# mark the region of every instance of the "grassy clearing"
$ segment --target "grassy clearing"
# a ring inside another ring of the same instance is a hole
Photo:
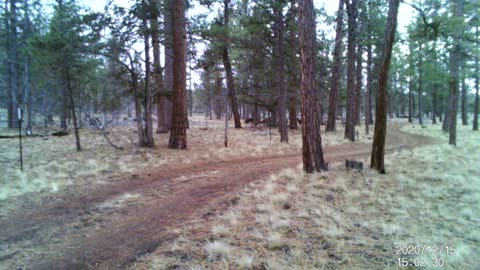
[[[2,139],[0,146],[0,187],[0,202],[9,198],[31,192],[55,192],[64,187],[72,184],[81,185],[104,184],[119,178],[143,172],[147,169],[152,169],[180,163],[186,165],[197,162],[229,160],[242,157],[246,158],[269,155],[281,155],[294,152],[299,152],[301,147],[301,131],[290,131],[290,144],[279,144],[279,135],[276,129],[272,130],[272,140],[270,141],[268,128],[255,128],[248,126],[240,130],[229,128],[229,148],[223,148],[223,120],[208,120],[208,130],[200,129],[205,127],[204,117],[196,115],[190,119],[191,128],[188,132],[189,151],[183,151],[167,149],[169,134],[154,134],[156,147],[152,149],[139,149],[132,143],[137,137],[134,125],[121,127],[115,127],[110,130],[111,140],[116,144],[123,147],[125,151],[119,151],[112,148],[98,132],[84,129],[80,131],[83,151],[79,153],[75,151],[75,143],[73,135],[62,137],[24,138],[24,152],[25,170],[22,174],[19,169],[18,152],[18,139]],[[337,134],[326,134],[323,140],[325,145],[332,145],[346,143],[340,130]],[[7,134],[16,135],[15,131],[0,127],[0,134]],[[360,131],[360,141],[365,142],[371,140]],[[51,133],[47,130],[36,130],[35,133]]]
[[[178,231],[180,235],[174,246],[162,245],[152,254],[142,259],[131,268],[138,269],[418,269],[416,267],[402,268],[398,266],[398,258],[418,258],[417,262],[424,263],[419,269],[439,269],[433,266],[434,260],[442,258],[446,264],[440,269],[480,269],[480,265],[476,257],[480,251],[480,159],[480,134],[471,132],[468,128],[459,127],[459,148],[446,145],[445,136],[435,130],[440,127],[421,128],[408,126],[403,129],[409,131],[421,130],[422,134],[434,136],[441,140],[441,144],[400,151],[388,156],[387,161],[388,175],[380,175],[368,169],[360,173],[345,171],[342,164],[333,164],[330,172],[305,176],[300,169],[289,169],[246,187],[240,198],[240,202],[222,216],[215,217],[212,222],[200,220]],[[395,247],[401,245],[455,246],[455,254],[446,254],[400,255],[395,253]],[[198,234],[203,229],[207,234]]]

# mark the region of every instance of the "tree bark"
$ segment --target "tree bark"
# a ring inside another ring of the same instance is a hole
[[[303,168],[305,172],[310,173],[317,171],[324,171],[328,170],[327,164],[324,159],[321,140],[320,127],[320,122],[318,108],[315,97],[316,79],[315,81],[316,69],[316,47],[315,12],[312,0],[299,0],[299,14],[301,67],[302,118],[302,146]]]
[[[362,60],[363,48],[361,44],[357,44],[356,67],[356,73],[355,94],[355,124],[360,125],[361,121],[361,100],[362,78]]]
[[[224,0],[224,24],[226,35],[224,43],[222,52],[222,56],[223,62],[227,77],[227,88],[228,86],[231,108],[234,118],[235,128],[241,128],[241,123],[239,114],[235,87],[232,69],[229,56],[230,35],[229,34],[229,8],[230,0]]]
[[[422,46],[420,43],[419,51],[419,55],[418,70],[419,74],[418,83],[418,115],[419,125],[423,125],[423,76],[423,59],[422,50]]]
[[[17,23],[16,4],[16,0],[10,0],[10,12],[7,13],[7,5],[6,8],[7,18],[6,18],[8,30],[7,46],[8,50],[8,70],[9,84],[8,101],[9,105],[8,112],[8,128],[18,128],[18,120],[17,111],[20,105],[20,100],[18,96],[19,92],[18,61],[18,54],[17,50],[18,46],[17,37]]]
[[[369,125],[373,123],[372,110],[372,84],[373,80],[372,67],[373,63],[372,48],[372,43],[370,31],[370,22],[367,21],[368,34],[367,47],[367,83],[366,90],[367,90],[365,110],[365,126],[366,134],[369,134]]]
[[[444,120],[442,124],[442,131],[447,132],[449,131],[450,125],[450,120],[451,120],[450,116],[450,112],[452,105],[452,98],[450,92],[447,98],[447,106],[445,106],[444,111]]]
[[[437,110],[437,96],[436,89],[437,91],[436,85],[433,90],[432,97],[432,124],[436,124],[437,122],[436,118]]]
[[[297,114],[297,98],[299,94],[299,88],[300,84],[299,75],[299,60],[297,56],[298,49],[297,45],[298,43],[297,32],[295,28],[298,23],[297,19],[298,15],[297,4],[298,0],[290,0],[290,8],[287,23],[289,27],[289,50],[290,50],[288,62],[288,68],[290,91],[290,95],[288,103],[289,115],[289,129],[298,129]]]
[[[141,147],[154,147],[153,132],[153,121],[152,117],[153,99],[151,84],[150,53],[150,41],[149,27],[147,18],[146,9],[143,14],[144,39],[145,61],[145,77],[144,100],[144,104],[145,112],[144,110],[145,126],[145,144]],[[145,9],[147,6],[145,1],[147,0],[143,0],[142,4],[143,4]]]
[[[467,104],[467,86],[465,80],[465,76],[466,75],[462,74],[461,87],[461,109],[462,125],[468,125]]]
[[[159,24],[158,20],[159,14],[157,4],[157,0],[150,0],[150,8],[152,9],[151,28],[151,35],[153,51],[153,73],[154,83],[153,88],[156,93],[157,97],[157,133],[164,133],[168,131],[165,125],[165,121],[166,119],[163,111],[165,106],[164,102],[162,100],[162,95],[158,92],[164,90],[162,71],[161,62],[160,60],[161,56],[160,46],[159,29]]]
[[[449,130],[449,144],[456,146],[456,135],[457,105],[457,101],[459,81],[459,68],[461,53],[461,45],[460,34],[463,32],[460,26],[457,26],[453,34],[453,41],[454,47],[452,52],[450,56],[450,76],[449,85],[451,101],[450,113]],[[455,0],[455,18],[463,20],[463,0]]]
[[[73,95],[73,90],[71,84],[71,77],[69,67],[67,63],[65,66],[66,83],[69,101],[70,108],[73,120],[74,131],[76,143],[76,148],[77,152],[80,152],[81,150],[80,135],[79,137],[78,123],[76,114],[75,109],[75,105]]]
[[[408,117],[408,122],[411,123],[412,123],[413,119],[413,79],[414,78],[410,77],[409,84],[408,96],[409,100]]]
[[[169,143],[169,148],[176,149],[187,149],[186,116],[186,105],[185,101],[186,95],[186,48],[185,1],[174,1],[173,10],[173,40],[174,62],[173,69],[174,73],[173,84],[173,101],[172,126]]]
[[[26,129],[29,134],[32,134],[32,125],[33,117],[32,113],[33,113],[32,107],[33,103],[32,94],[32,90],[30,69],[31,61],[31,49],[26,47],[25,52],[24,77],[24,101],[27,118],[27,124]],[[31,38],[31,23],[29,15],[30,11],[28,1],[24,1],[24,28],[25,26],[24,33],[24,42],[27,43],[29,38]]]
[[[432,124],[436,124],[437,122],[437,106],[438,108],[437,102],[438,104],[437,97],[437,93],[439,85],[437,82],[434,82],[433,84],[432,95]],[[437,59],[436,46],[436,42],[434,42],[433,47],[433,62],[436,66],[437,64]]]
[[[328,117],[326,127],[326,131],[336,131],[336,118],[337,112],[338,94],[338,90],[340,74],[341,59],[343,42],[343,26],[344,4],[344,0],[339,0],[339,5],[337,14],[336,25],[336,30],[335,45],[333,55],[333,60],[332,73],[330,85],[329,103],[328,112]]]
[[[477,25],[476,30],[476,32],[475,32],[477,44],[476,43],[476,48],[475,53],[476,51],[475,58],[475,86],[476,92],[475,97],[474,108],[473,129],[474,131],[478,131],[478,124],[479,104],[479,71],[480,73],[479,66],[479,49],[478,51],[479,44],[478,46],[479,38],[479,28]]]
[[[285,57],[284,34],[285,24],[283,15],[283,11],[284,1],[278,1],[274,5],[274,26],[273,24],[274,40],[275,40],[273,49],[274,53],[275,84],[275,87],[279,95],[278,110],[278,114],[280,137],[281,142],[288,142],[288,122],[286,116],[287,94],[287,88],[285,82]]]
[[[165,50],[164,61],[165,59],[165,65],[164,88],[167,93],[173,93],[173,63],[174,59],[173,50],[173,31],[172,20],[173,4],[174,0],[165,0],[164,17],[164,30],[165,40],[164,44]],[[159,97],[158,103],[158,118],[159,116],[158,123],[157,133],[166,133],[171,130],[172,122],[172,103],[171,96],[165,96],[163,95]]]
[[[385,41],[381,59],[381,65],[378,77],[376,99],[376,117],[374,131],[374,137],[372,146],[371,161],[371,167],[381,173],[385,173],[384,159],[386,131],[387,125],[386,121],[387,113],[387,88],[388,76],[393,45],[395,40],[395,35],[397,24],[397,19],[399,3],[399,0],[389,0],[389,8],[387,20],[387,24],[385,30]]]
[[[345,129],[345,137],[351,141],[355,141],[355,59],[356,27],[356,22],[358,10],[358,0],[347,0],[348,22],[348,48],[347,59],[348,63],[347,74],[347,109]]]

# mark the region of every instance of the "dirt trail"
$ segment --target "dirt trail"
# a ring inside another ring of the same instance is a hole
[[[164,168],[110,184],[82,190],[77,193],[67,193],[45,199],[33,209],[25,209],[0,217],[0,247],[8,249],[7,255],[0,251],[0,269],[117,269],[126,267],[141,256],[152,251],[163,241],[167,241],[173,237],[168,228],[180,226],[189,220],[216,212],[220,212],[235,202],[234,197],[246,184],[266,177],[285,168],[297,166],[301,161],[300,153],[292,153],[287,155],[237,159],[213,163],[200,162],[173,168]],[[357,143],[328,147],[325,151],[327,160],[331,162],[352,158],[367,157],[370,153],[371,145]],[[387,139],[387,152],[402,148],[409,148],[432,142],[427,138],[398,131],[398,127],[390,127]]]

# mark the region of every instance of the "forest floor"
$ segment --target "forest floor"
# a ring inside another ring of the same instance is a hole
[[[223,132],[220,121],[210,122],[208,130],[200,130],[203,124],[200,120],[190,130],[189,151],[166,150],[167,135],[156,135],[158,147],[147,150],[134,148],[128,138],[136,136],[131,128],[115,128],[116,142],[125,147],[124,151],[113,150],[97,135],[84,131],[85,151],[74,153],[72,138],[31,138],[25,143],[31,147],[30,172],[21,173],[13,169],[14,146],[2,144],[2,166],[6,165],[1,184],[9,188],[0,199],[0,269],[115,269],[122,268],[145,269],[224,269],[231,268],[283,269],[332,268],[383,269],[396,264],[395,244],[456,245],[458,253],[454,255],[443,255],[448,265],[460,269],[476,269],[473,254],[479,254],[479,202],[478,163],[480,158],[478,137],[460,129],[458,150],[445,145],[445,138],[430,129],[394,124],[389,126],[387,142],[388,146],[387,175],[378,175],[367,168],[362,172],[345,171],[342,165],[345,158],[367,159],[370,152],[370,137],[360,134],[361,141],[354,143],[344,142],[342,131],[324,136],[326,157],[332,166],[330,172],[304,177],[300,167],[300,132],[291,132],[291,144],[279,144],[277,131],[270,142],[267,129],[245,128],[241,130],[230,130],[230,149],[223,149]],[[462,158],[468,152],[470,159]]]

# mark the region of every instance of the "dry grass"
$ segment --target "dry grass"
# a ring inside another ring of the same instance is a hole
[[[110,136],[112,141],[126,150],[122,151],[114,150],[98,132],[86,129],[80,131],[83,150],[79,153],[75,151],[75,143],[73,135],[62,137],[24,138],[24,157],[25,169],[23,173],[19,171],[18,150],[18,139],[2,139],[0,146],[0,187],[0,201],[30,192],[55,192],[64,187],[72,184],[79,185],[101,184],[134,174],[138,174],[148,169],[153,169],[180,163],[185,165],[201,161],[210,161],[229,160],[240,157],[251,157],[271,155],[281,155],[299,151],[301,146],[301,130],[290,131],[290,144],[279,144],[279,135],[276,129],[272,129],[272,139],[270,140],[268,127],[256,128],[245,125],[243,129],[229,128],[229,148],[223,148],[223,120],[208,120],[208,130],[203,130],[205,123],[204,116],[194,115],[190,120],[191,129],[188,130],[189,151],[172,150],[167,148],[169,134],[153,134],[157,146],[152,149],[139,149],[132,143],[137,137],[134,125],[110,128]],[[324,145],[333,145],[347,142],[342,137],[337,135],[343,132],[339,130],[338,134],[326,134],[323,138]],[[15,135],[17,131],[4,128],[0,128],[0,134],[4,135],[8,134]],[[370,140],[360,131],[361,142]],[[51,133],[52,130],[40,130],[33,131],[37,133]]]
[[[205,126],[204,116],[194,115],[190,120],[191,129],[188,130],[189,151],[179,151],[167,149],[169,134],[154,134],[156,147],[152,149],[139,149],[131,142],[136,140],[136,132],[133,122],[130,126],[114,127],[110,129],[110,136],[112,141],[126,150],[122,151],[114,150],[98,132],[85,129],[80,130],[83,151],[78,154],[75,150],[75,143],[73,135],[62,137],[24,138],[24,157],[25,169],[23,173],[19,171],[18,152],[18,139],[3,139],[0,145],[0,184],[3,188],[0,192],[0,201],[30,192],[55,192],[67,185],[82,185],[103,184],[109,181],[114,181],[120,175],[139,174],[147,169],[153,169],[176,164],[189,164],[202,161],[211,161],[228,160],[239,157],[250,157],[270,155],[281,155],[299,151],[301,147],[301,131],[290,131],[290,144],[279,144],[280,137],[276,129],[272,129],[272,139],[270,140],[268,127],[254,128],[250,125],[244,125],[243,129],[229,129],[229,148],[223,148],[223,120],[208,120],[208,130],[202,130]],[[346,143],[342,136],[337,135],[342,133],[340,125],[338,134],[330,134],[323,135],[323,145],[332,145]],[[16,132],[5,128],[0,128],[0,134],[16,134]],[[371,140],[360,130],[360,142]],[[51,133],[51,130],[36,130],[35,133]]]
[[[188,260],[167,252],[161,247],[151,255],[140,260],[137,266],[154,269],[158,266],[155,261],[172,262],[161,269],[166,269],[173,264],[183,267],[201,266],[205,269],[405,269],[398,266],[397,259],[403,256],[395,254],[395,245],[427,245],[431,246],[454,245],[457,253],[418,256],[426,261],[424,269],[439,269],[432,266],[436,257],[445,259],[445,266],[441,269],[480,269],[476,256],[480,251],[480,164],[480,135],[459,127],[459,147],[455,148],[447,145],[443,136],[429,126],[421,132],[441,139],[442,144],[420,147],[412,151],[402,150],[388,156],[388,175],[380,175],[368,169],[361,172],[345,171],[341,164],[333,164],[330,172],[304,176],[300,169],[288,169],[249,186],[243,194],[238,205],[234,206],[222,217],[214,218],[214,224],[224,224],[230,233],[222,236],[222,243],[228,243],[228,256],[204,250],[202,243],[213,244],[195,233],[208,224],[201,220],[184,230],[184,237],[192,239],[178,246],[182,254],[188,254]],[[235,216],[236,223],[226,222]]]

